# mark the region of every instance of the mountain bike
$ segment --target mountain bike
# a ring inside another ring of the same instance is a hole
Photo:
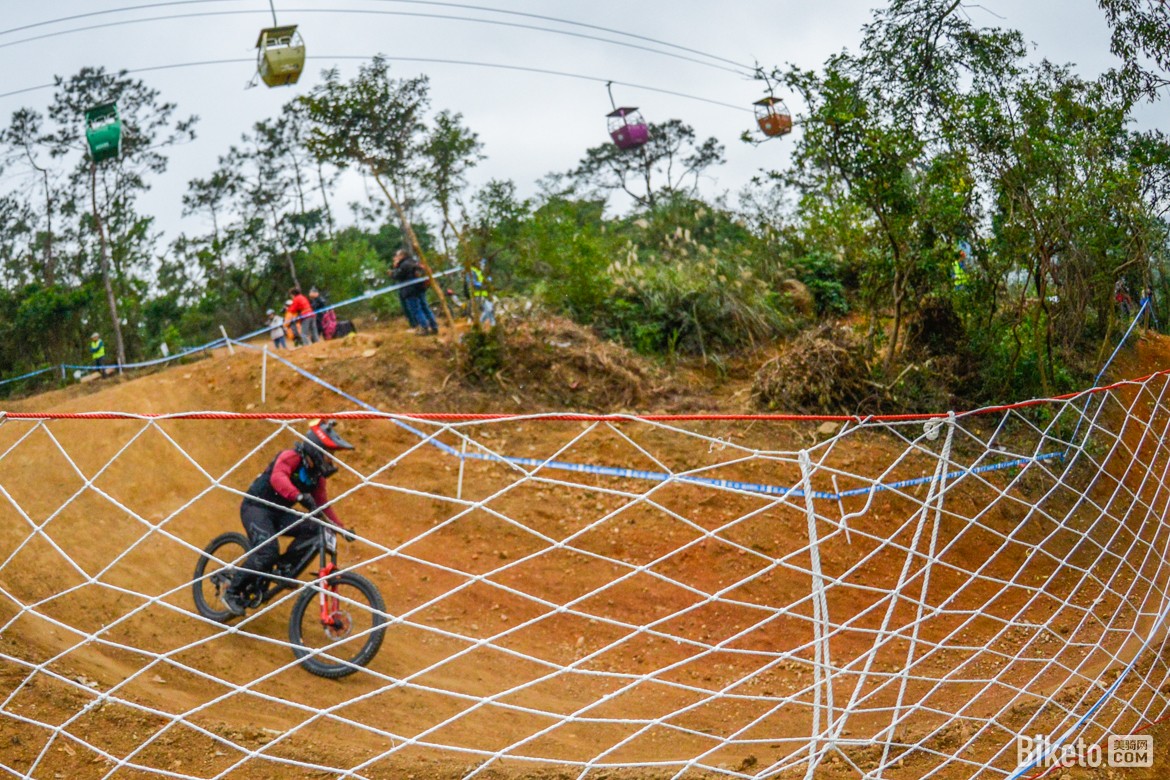
[[[255,577],[243,596],[248,610],[261,607],[283,591],[300,589],[289,618],[289,637],[293,652],[307,671],[333,680],[351,674],[371,661],[381,646],[385,630],[385,608],[383,598],[375,585],[360,574],[340,569],[337,564],[337,532],[332,525],[314,519],[318,529],[317,540],[292,561],[281,555],[272,574]],[[251,547],[246,536],[236,531],[216,536],[204,549],[196,565],[192,585],[195,605],[201,616],[225,624],[234,617],[222,600],[238,566],[242,566]],[[303,581],[299,579],[315,558],[319,558],[320,566],[313,581]]]

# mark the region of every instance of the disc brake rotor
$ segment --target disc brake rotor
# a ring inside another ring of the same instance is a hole
[[[347,637],[352,633],[353,625],[351,618],[347,612],[339,610],[331,614],[329,623],[323,625],[326,636],[335,641],[343,639]]]

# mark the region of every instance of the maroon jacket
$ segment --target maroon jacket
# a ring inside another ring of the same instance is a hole
[[[280,452],[263,473],[256,478],[248,490],[248,494],[269,503],[291,508],[297,501],[299,495],[303,493],[310,495],[319,506],[324,506],[328,500],[325,478],[314,479],[307,468],[303,467],[301,455],[294,448]],[[332,507],[325,507],[322,513],[329,521],[340,527],[344,527]]]

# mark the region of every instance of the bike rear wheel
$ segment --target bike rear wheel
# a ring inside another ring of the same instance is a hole
[[[342,572],[328,577],[332,590],[327,590],[320,582],[306,585],[295,602],[290,617],[289,635],[293,651],[305,669],[314,674],[328,678],[338,678],[351,674],[370,662],[380,648],[385,630],[385,606],[380,592],[368,579],[351,572]],[[322,593],[327,601],[323,620],[321,601]]]
[[[223,596],[237,571],[237,565],[241,565],[249,549],[248,540],[242,533],[230,532],[215,537],[205,548],[195,568],[192,585],[194,602],[198,611],[203,617],[219,622],[227,622],[233,615],[223,602]]]

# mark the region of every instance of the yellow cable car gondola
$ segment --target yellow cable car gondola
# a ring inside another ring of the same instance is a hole
[[[297,30],[297,25],[287,25],[261,29],[256,45],[258,51],[257,62],[257,71],[261,80],[270,87],[295,84],[299,79],[303,71],[305,60],[305,46],[303,40]]]

